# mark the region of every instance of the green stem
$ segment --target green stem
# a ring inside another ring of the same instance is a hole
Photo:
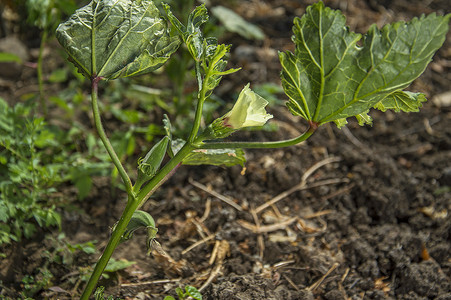
[[[287,140],[280,141],[266,142],[210,142],[202,143],[195,148],[200,149],[234,149],[238,148],[245,149],[261,149],[278,148],[290,146],[295,145],[306,140],[316,131],[317,127],[315,124],[311,124],[307,131],[295,138]]]
[[[96,77],[92,81],[92,107],[97,130],[102,141],[126,185],[128,196],[128,201],[123,213],[113,232],[107,245],[102,255],[98,261],[80,299],[87,300],[93,292],[102,274],[128,225],[134,213],[151,195],[157,188],[167,181],[188,154],[196,148],[187,142],[176,155],[146,184],[136,196],[134,195],[130,180],[113,149],[104,131],[101,121],[97,102],[98,100],[98,81],[101,79]]]
[[[48,113],[46,100],[44,96],[43,74],[42,67],[43,54],[44,48],[47,38],[48,35],[47,30],[44,29],[42,35],[37,63],[37,75],[39,90],[39,96],[40,102],[44,116],[46,119],[47,117],[47,113]]]
[[[98,82],[102,79],[99,77],[94,77],[92,80],[92,92],[91,96],[92,100],[92,107],[95,124],[97,130],[100,138],[102,141],[109,155],[117,169],[125,185],[126,191],[128,195],[132,195],[132,184],[130,179],[122,164],[110,142],[104,130],[101,120],[98,104]]]
[[[201,77],[200,68],[200,62],[196,61],[196,75],[198,79],[199,85],[200,90],[198,96],[198,101],[195,114],[195,117],[192,129],[189,137],[188,140],[189,143],[192,143],[195,139],[199,130],[201,122],[203,108],[204,100],[205,102],[206,89],[206,85],[205,83],[207,79],[208,73],[205,77],[203,81],[202,81]]]
[[[172,174],[173,170],[180,165],[183,159],[193,150],[197,148],[191,144],[187,142],[176,154],[176,155],[167,162],[164,166],[140,191],[137,195],[137,199],[143,204],[153,193],[159,186],[169,179]]]
[[[98,261],[90,278],[80,298],[82,300],[88,300],[90,296],[93,292],[98,282],[113,253],[120,241],[122,236],[125,231],[130,220],[133,215],[139,204],[138,200],[130,196],[128,202],[120,219],[111,235],[110,239],[102,255]]]

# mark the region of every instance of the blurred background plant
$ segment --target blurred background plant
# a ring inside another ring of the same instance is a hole
[[[102,153],[96,150],[98,146],[92,143],[89,138],[86,146],[87,150],[81,154],[73,153],[74,147],[70,138],[77,134],[77,129],[73,128],[68,135],[60,128],[48,125],[42,117],[35,117],[33,109],[35,105],[31,102],[19,103],[11,107],[0,97],[0,222],[0,244],[32,237],[38,227],[46,228],[52,226],[61,227],[61,217],[59,211],[67,205],[69,197],[63,197],[57,188],[65,182],[72,182],[78,188],[78,196],[81,200],[88,195],[91,187],[91,175],[106,175],[110,168],[104,157],[96,158],[95,153]]]

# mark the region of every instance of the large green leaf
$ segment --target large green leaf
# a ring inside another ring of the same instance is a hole
[[[70,58],[82,73],[89,78],[96,76],[112,79],[133,76],[153,71],[161,66],[179,46],[179,37],[170,37],[167,30],[167,24],[152,1],[148,0],[93,0],[91,3],[75,12],[68,21],[59,25],[56,33],[56,37],[69,54]]]
[[[368,118],[364,113],[384,99],[388,102],[388,95],[398,95],[393,92],[399,92],[406,87],[423,72],[436,50],[440,48],[445,39],[451,14],[443,17],[433,14],[414,19],[407,23],[399,22],[386,26],[379,30],[374,24],[364,37],[362,45],[358,45],[361,35],[349,31],[345,24],[346,20],[342,13],[325,7],[321,1],[307,8],[306,13],[301,19],[295,18],[293,30],[293,40],[296,45],[295,54],[288,52],[279,55],[283,70],[281,74],[283,87],[290,100],[287,105],[291,113],[318,124],[334,121],[343,124],[342,120],[352,116],[361,115],[360,121]],[[402,97],[406,101],[419,101],[414,97]]]

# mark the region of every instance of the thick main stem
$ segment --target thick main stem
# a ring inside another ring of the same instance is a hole
[[[104,130],[101,120],[98,104],[98,83],[100,80],[99,76],[92,79],[92,92],[91,96],[92,100],[92,107],[95,124],[97,130],[100,138],[102,141],[109,155],[117,169],[125,185],[126,190],[128,195],[132,195],[132,184],[130,179],[115,151],[110,142]]]
[[[134,212],[137,208],[140,202],[129,196],[129,200],[119,221],[116,226],[104,251],[102,255],[98,261],[80,299],[83,300],[88,300],[90,296],[96,287],[98,282],[114,251],[119,243],[122,236]]]

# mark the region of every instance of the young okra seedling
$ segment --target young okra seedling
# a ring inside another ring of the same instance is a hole
[[[444,42],[451,15],[439,16],[432,14],[404,22],[397,22],[379,29],[374,24],[365,35],[349,31],[342,12],[326,8],[321,1],[307,8],[305,15],[294,20],[292,39],[296,46],[294,54],[288,51],[280,54],[282,86],[289,99],[287,106],[291,113],[304,119],[310,125],[304,133],[291,139],[271,142],[230,142],[222,140],[244,128],[264,125],[272,116],[265,111],[267,101],[252,91],[249,84],[244,87],[232,109],[206,127],[201,126],[203,106],[220,82],[223,76],[236,73],[239,69],[227,69],[226,57],[231,45],[218,44],[217,39],[204,37],[202,27],[208,20],[207,8],[202,4],[190,14],[186,24],[182,24],[172,13],[170,7],[164,4],[165,18],[151,0],[94,0],[86,6],[76,11],[70,19],[57,28],[57,38],[69,55],[69,59],[91,82],[92,111],[99,136],[124,182],[128,197],[127,204],[119,221],[115,224],[111,237],[86,286],[81,298],[88,299],[95,287],[114,250],[120,242],[129,239],[137,228],[145,227],[148,231],[148,244],[150,248],[157,232],[156,224],[150,214],[139,209],[154,192],[182,165],[204,164],[230,166],[244,163],[244,148],[276,148],[294,145],[306,140],[323,124],[333,122],[339,127],[344,126],[348,117],[356,117],[360,125],[371,124],[369,109],[417,112],[426,99],[424,95],[403,90],[424,71],[434,54]],[[100,81],[149,73],[163,66],[183,42],[193,59],[198,86],[197,103],[190,133],[182,140],[173,138],[169,118],[163,120],[166,134],[138,163],[138,176],[134,184],[118,158],[103,128],[99,110],[98,85]],[[172,25],[174,34],[168,30],[168,21]],[[166,156],[168,161],[163,165]]]

